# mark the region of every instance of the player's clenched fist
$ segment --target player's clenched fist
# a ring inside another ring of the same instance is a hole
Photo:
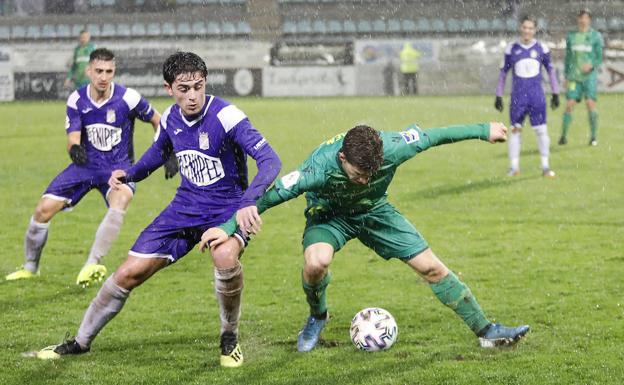
[[[111,177],[109,179],[108,183],[110,187],[114,190],[118,190],[125,182],[126,172],[122,170],[115,170],[111,173]]]
[[[490,122],[490,129],[488,141],[491,143],[502,142],[506,141],[507,127],[503,123],[497,122]]]

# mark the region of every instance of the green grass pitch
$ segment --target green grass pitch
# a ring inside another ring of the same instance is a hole
[[[623,95],[600,97],[600,146],[588,147],[588,119],[583,105],[576,108],[568,146],[557,146],[562,110],[550,114],[550,135],[553,142],[551,163],[558,176],[555,180],[542,179],[535,137],[530,127],[524,128],[520,178],[507,178],[507,145],[472,141],[430,149],[402,166],[389,190],[390,201],[416,225],[439,257],[469,285],[490,318],[509,325],[529,323],[533,330],[515,349],[483,350],[467,327],[435,298],[426,284],[399,261],[386,262],[354,240],[336,255],[332,268],[334,280],[329,289],[330,321],[324,332],[324,342],[310,354],[296,353],[296,336],[308,312],[300,281],[303,196],[264,214],[265,226],[244,254],[245,284],[240,336],[246,364],[240,369],[221,369],[218,364],[218,311],[213,292],[212,266],[209,257],[194,250],[177,264],[161,272],[133,292],[122,313],[104,329],[87,355],[48,362],[20,357],[20,353],[60,342],[67,331],[74,333],[97,288],[83,290],[73,283],[85,260],[96,229],[106,210],[99,193],[91,192],[72,212],[59,214],[52,223],[39,278],[27,282],[0,282],[0,384],[457,384],[619,384],[624,376],[624,251],[624,163]],[[493,109],[491,97],[425,97],[417,98],[235,99],[284,160],[282,175],[296,167],[318,143],[360,122],[384,130],[399,130],[416,121],[423,128],[462,123],[509,119]],[[21,102],[1,104],[0,233],[2,276],[23,263],[23,233],[36,203],[49,181],[70,162],[65,149],[64,103]],[[165,181],[161,170],[139,185],[120,236],[104,262],[112,272],[120,264],[140,231],[165,207],[174,193],[179,180]],[[390,351],[368,354],[354,350],[348,335],[349,321],[356,311],[369,306],[384,307],[395,316],[399,329],[398,341]],[[136,154],[148,147],[153,134],[149,125],[136,123]],[[154,103],[161,112],[171,102],[162,98]]]

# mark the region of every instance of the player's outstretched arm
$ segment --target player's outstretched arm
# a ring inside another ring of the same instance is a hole
[[[506,126],[500,122],[491,122],[489,129],[489,135],[488,140],[490,143],[505,142],[507,138],[507,134],[508,130]]]
[[[126,171],[126,180],[129,182],[138,182],[148,177],[151,173],[164,164],[172,152],[173,146],[167,132],[161,127],[157,133],[157,136],[154,142],[135,164]]]
[[[244,118],[239,122],[236,125],[229,133],[237,144],[250,156],[256,161],[257,169],[257,173],[243,195],[240,206],[236,214],[236,221],[238,226],[247,234],[257,234],[260,230],[262,223],[256,203],[260,197],[274,181],[281,169],[281,160],[265,138],[256,130],[248,119]]]

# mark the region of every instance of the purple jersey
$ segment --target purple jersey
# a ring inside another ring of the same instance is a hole
[[[140,181],[164,163],[172,149],[177,156],[182,181],[170,206],[178,217],[169,219],[172,223],[177,221],[188,226],[197,226],[208,221],[213,222],[218,217],[226,221],[238,208],[254,205],[256,201],[273,181],[279,172],[281,164],[279,159],[266,140],[252,125],[244,113],[235,106],[215,96],[207,95],[204,107],[190,122],[177,105],[170,106],[162,115],[159,131],[153,144],[133,167],[127,170],[127,181]],[[256,160],[259,172],[248,187],[246,160],[247,154]]]
[[[82,87],[72,93],[67,99],[66,133],[81,131],[81,144],[86,148],[88,159],[87,168],[109,170],[129,167],[134,161],[133,136],[135,117],[147,123],[152,119],[154,111],[150,104],[136,90],[111,83],[112,90],[110,98],[100,103],[93,102],[89,94],[90,85]]]
[[[544,99],[544,92],[541,84],[542,80],[541,68],[543,64],[549,75],[552,91],[555,95],[559,93],[555,72],[550,57],[550,52],[548,47],[537,40],[534,40],[526,45],[516,42],[510,44],[506,47],[503,65],[501,67],[498,86],[496,92],[496,96],[503,96],[506,75],[509,70],[513,68],[512,87],[512,99],[520,98],[525,100],[535,98]]]

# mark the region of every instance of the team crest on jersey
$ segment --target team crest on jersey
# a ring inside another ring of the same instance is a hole
[[[538,55],[536,50],[531,50],[530,53],[531,58],[535,58],[533,59],[537,58]]]
[[[219,158],[212,157],[195,150],[184,150],[175,154],[178,160],[180,173],[192,183],[198,186],[207,186],[212,184],[223,178],[225,174],[223,168],[221,161]]]
[[[282,184],[285,189],[289,189],[291,187],[296,184],[299,179],[301,174],[298,170],[296,170],[282,177],[281,180]]]
[[[205,150],[209,149],[209,140],[208,133],[204,132],[200,132],[199,137],[199,148],[203,150]]]
[[[106,118],[106,122],[111,124],[115,122],[116,120],[116,114],[114,109],[108,109],[107,111]]]
[[[399,132],[407,144],[410,144],[419,140],[419,134],[417,130],[413,128],[412,128],[402,132]]]

